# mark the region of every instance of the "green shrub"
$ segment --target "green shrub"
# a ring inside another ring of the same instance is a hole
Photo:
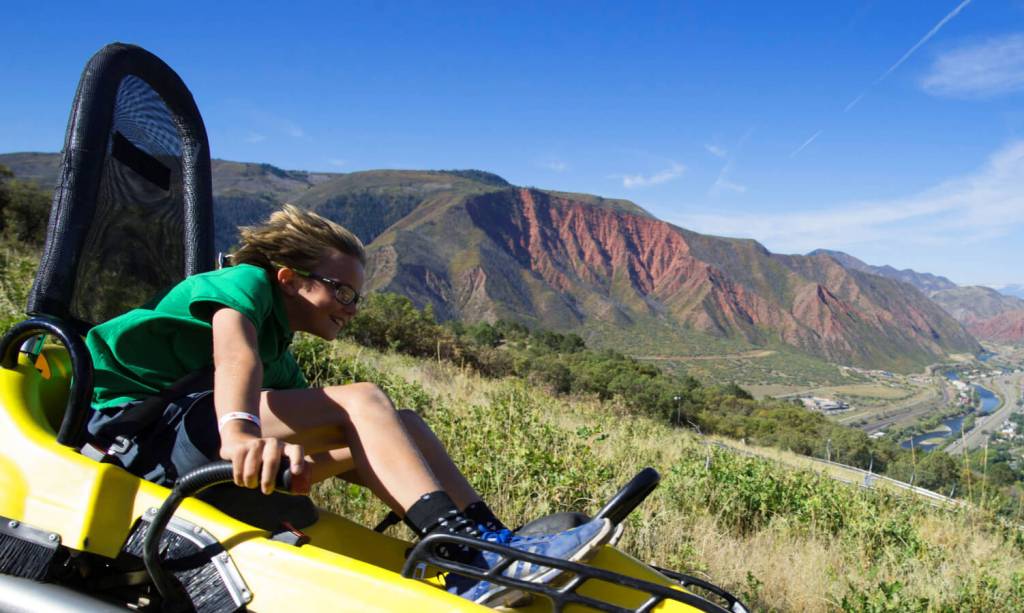
[[[0,166],[0,225],[5,238],[34,246],[41,246],[45,238],[51,202],[51,194],[33,183],[14,179],[12,174],[6,167]]]
[[[783,518],[792,525],[830,534],[838,534],[846,528],[852,516],[859,516],[865,504],[863,498],[844,485],[825,476],[807,472],[780,473],[772,463],[758,458],[746,457],[719,448],[691,449],[682,460],[671,467],[664,486],[679,493],[680,506],[689,506],[692,514],[706,508],[717,517],[721,525],[740,534],[748,534],[764,529],[777,518]]]
[[[910,597],[903,594],[903,585],[898,581],[880,581],[874,589],[869,591],[851,585],[848,594],[844,595],[840,605],[842,611],[852,613],[923,613],[930,610],[928,599],[919,597]]]
[[[960,488],[960,472],[937,457],[922,461],[923,466],[889,440],[874,441],[858,429],[837,425],[819,413],[809,412],[801,406],[775,400],[757,400],[735,383],[705,386],[689,375],[673,374],[616,351],[590,351],[578,335],[531,329],[518,322],[503,321],[465,325],[453,322],[442,326],[435,321],[431,307],[419,311],[408,298],[391,293],[371,294],[345,334],[362,345],[417,356],[435,357],[470,366],[487,377],[515,376],[558,394],[591,395],[606,401],[613,400],[633,413],[654,416],[672,425],[697,428],[706,433],[717,433],[761,445],[775,447],[872,470],[907,480],[913,475],[918,485],[946,492]]]

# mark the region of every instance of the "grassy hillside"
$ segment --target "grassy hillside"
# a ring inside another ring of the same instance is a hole
[[[623,403],[576,396],[556,397],[519,379],[486,379],[448,362],[382,353],[348,342],[327,343],[302,336],[294,347],[308,376],[317,385],[371,380],[386,390],[398,406],[415,408],[432,424],[470,478],[507,522],[515,525],[549,512],[574,509],[592,512],[639,469],[654,465],[663,475],[662,486],[629,519],[621,547],[643,560],[711,579],[742,597],[759,611],[1024,611],[1024,535],[982,507],[948,511],[933,508],[916,498],[863,490],[785,465],[797,459],[779,451],[785,463],[742,456],[709,444],[691,433],[638,414]],[[6,324],[19,319],[38,254],[14,243],[0,247],[0,315]],[[365,490],[334,480],[317,487],[317,502],[372,526],[386,510]]]
[[[398,406],[416,408],[431,423],[475,484],[509,524],[518,524],[548,512],[567,510],[595,511],[616,489],[644,466],[654,466],[664,475],[661,487],[629,518],[622,547],[643,560],[705,576],[747,599],[757,610],[782,611],[1024,611],[1024,534],[979,507],[940,511],[913,497],[858,489],[809,471],[795,470],[777,462],[743,456],[711,445],[690,433],[629,412],[623,405],[583,398],[557,398],[515,379],[484,379],[448,363],[377,352],[347,342],[325,343],[302,337],[295,348],[310,378],[320,385],[372,380],[386,390]],[[321,485],[316,494],[320,503],[372,525],[386,512],[365,490],[336,481]]]
[[[866,491],[793,466],[797,459],[781,451],[774,460],[749,457],[718,447],[643,410],[619,394],[603,401],[581,394],[556,396],[520,378],[487,379],[453,362],[377,352],[349,342],[330,343],[301,336],[294,349],[311,382],[321,385],[371,381],[381,386],[398,406],[416,409],[432,424],[460,465],[507,523],[515,525],[557,510],[595,511],[612,493],[641,468],[652,465],[664,475],[661,487],[629,519],[621,547],[643,560],[706,577],[740,596],[759,611],[1024,611],[1024,535],[1019,498],[1012,522],[993,513],[996,499],[987,494],[975,471],[965,471],[969,496],[978,503],[953,510],[933,508],[918,498],[885,491]],[[23,317],[25,300],[38,257],[37,249],[14,239],[22,235],[26,208],[4,209],[0,240],[0,329]],[[315,495],[321,504],[372,525],[384,514],[384,507],[361,488],[333,480],[318,487]],[[756,438],[755,426],[769,427],[775,418],[750,402],[751,416],[719,406],[703,415],[717,432],[738,432]],[[805,412],[792,408],[787,414],[795,425],[807,423]],[[743,408],[748,402],[734,396],[728,403]],[[931,453],[924,462],[949,456]]]

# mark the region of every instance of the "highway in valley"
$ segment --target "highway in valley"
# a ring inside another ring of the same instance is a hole
[[[949,453],[954,454],[963,452],[965,448],[969,451],[983,445],[990,434],[999,430],[1003,422],[1013,413],[1021,410],[1017,403],[1021,396],[1021,386],[1024,381],[1024,373],[1015,373],[1010,375],[1003,375],[992,378],[982,384],[998,394],[1003,400],[1002,406],[991,414],[984,416],[978,416],[975,427],[970,431],[959,437],[945,449]]]

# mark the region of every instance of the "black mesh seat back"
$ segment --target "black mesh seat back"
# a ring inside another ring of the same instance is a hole
[[[177,75],[157,57],[138,47],[115,43],[104,48],[92,58],[83,73],[73,105],[40,268],[29,298],[28,313],[56,316],[82,331],[140,304],[189,275],[211,269],[214,265],[212,199],[209,150],[204,125],[190,93]]]

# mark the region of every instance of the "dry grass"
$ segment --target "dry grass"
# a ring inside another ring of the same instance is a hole
[[[777,384],[746,384],[742,386],[756,398],[772,397],[787,396],[803,392],[808,390],[808,386]]]
[[[907,389],[879,384],[852,384],[850,385],[838,386],[830,388],[826,388],[826,391],[835,394],[856,397],[878,398],[888,400],[894,400],[903,399],[911,396],[913,392]]]
[[[761,582],[762,600],[773,608],[786,611],[828,611],[832,599],[829,595],[835,592],[835,580],[845,565],[840,545],[828,540],[815,539],[792,534],[785,526],[769,528],[747,538],[737,538],[716,529],[713,518],[705,517],[693,527],[703,538],[697,541],[696,552],[706,563],[714,579],[734,585],[746,585],[752,576]]]
[[[862,492],[857,488],[816,481],[807,470],[821,468],[809,459],[772,449],[743,448],[772,459],[767,479],[752,486],[786,491],[787,483],[819,483],[822,513],[838,506],[850,515],[839,529],[825,521],[779,509],[759,522],[728,514],[733,494],[750,485],[710,484],[711,491],[686,477],[710,458],[720,467],[725,453],[692,434],[628,412],[621,406],[583,398],[556,398],[514,382],[490,380],[449,364],[380,353],[337,342],[331,351],[339,361],[357,362],[422,390],[431,398],[427,415],[492,506],[512,525],[548,512],[571,509],[591,512],[638,470],[650,464],[663,473],[663,484],[629,519],[621,547],[644,560],[707,578],[740,596],[759,610],[822,612],[840,610],[972,610],[987,602],[985,588],[991,584],[1003,610],[1024,610],[1024,596],[1007,596],[1024,575],[1024,548],[1001,535],[993,518],[980,511],[943,512],[900,494]],[[550,427],[550,433],[538,429],[537,448],[551,449],[559,475],[534,471],[508,453],[521,433],[516,429]],[[320,489],[323,502],[369,523],[379,518],[383,506],[355,505],[356,488]],[[483,414],[498,438],[476,440],[465,424],[478,423]],[[530,482],[526,490],[508,488],[507,479]],[[741,467],[761,461],[733,455]],[[833,474],[829,476],[857,481],[861,474]],[[737,441],[711,439],[742,448]],[[709,503],[691,504],[702,495]]]

